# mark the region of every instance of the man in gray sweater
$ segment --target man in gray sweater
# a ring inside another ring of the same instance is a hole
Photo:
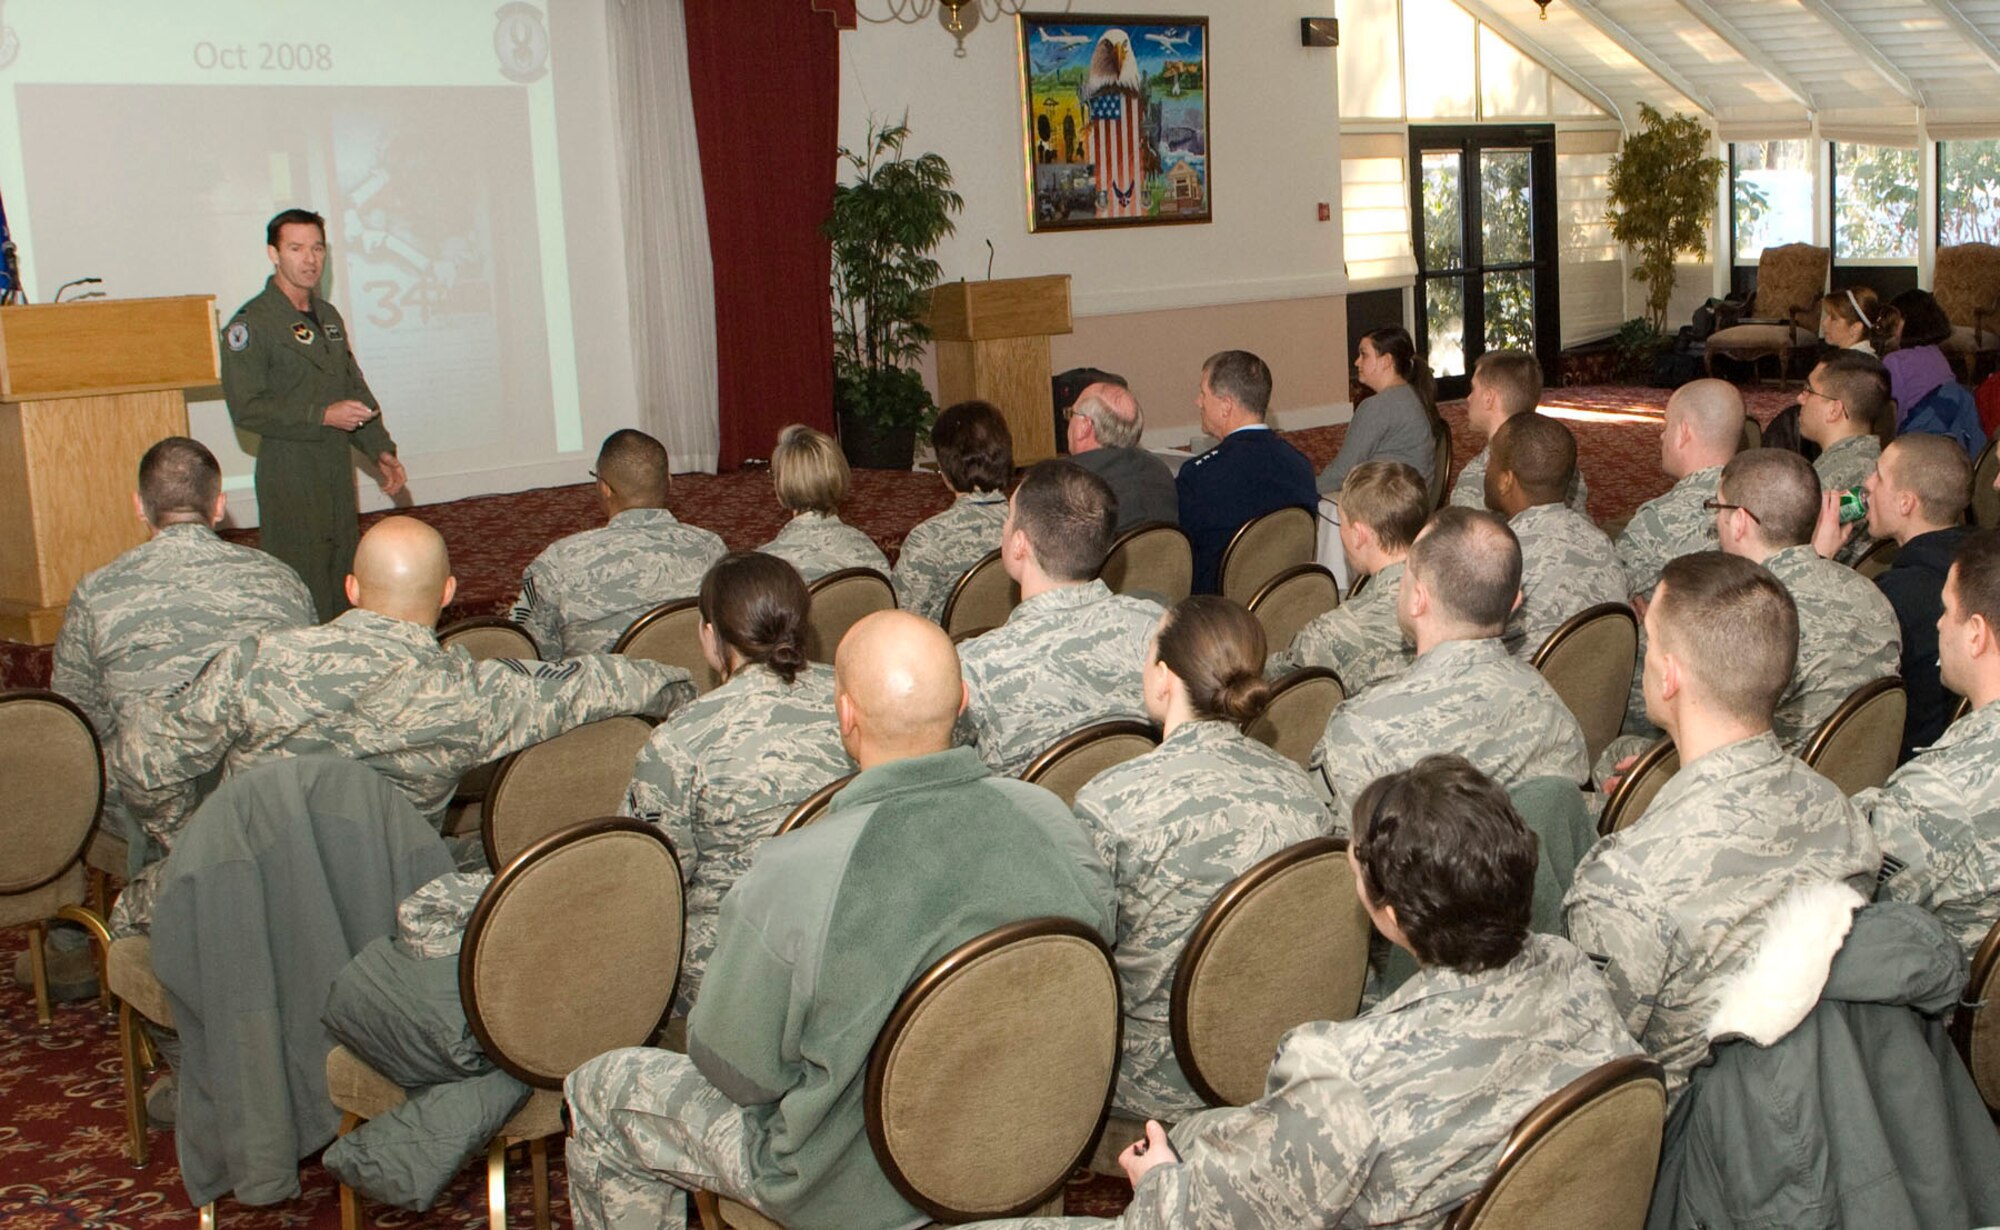
[[[1105,480],[1117,498],[1116,534],[1147,522],[1179,523],[1178,497],[1173,475],[1164,461],[1139,445],[1144,427],[1144,413],[1128,387],[1103,381],[1086,387],[1067,414],[1067,449],[1073,461]]]

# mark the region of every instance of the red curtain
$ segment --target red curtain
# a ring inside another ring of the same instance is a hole
[[[780,427],[797,421],[832,431],[832,345],[829,295],[830,249],[819,228],[830,210],[835,171],[839,77],[838,27],[852,25],[852,0],[689,0],[685,14],[695,118],[715,279],[720,416],[720,466],[731,470],[749,458],[768,458]]]

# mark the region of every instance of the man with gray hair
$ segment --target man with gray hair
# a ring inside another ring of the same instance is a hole
[[[1184,464],[1176,475],[1181,525],[1190,538],[1194,556],[1193,593],[1219,593],[1221,556],[1230,539],[1246,522],[1288,506],[1316,509],[1320,498],[1310,460],[1271,430],[1266,421],[1272,387],[1271,369],[1257,355],[1235,349],[1213,355],[1204,364],[1196,403],[1203,432],[1221,441],[1216,447]]]
[[[1505,649],[1500,637],[1519,596],[1522,554],[1512,529],[1495,513],[1448,506],[1415,538],[1402,576],[1397,605],[1398,622],[1417,650],[1416,662],[1403,674],[1373,687],[1334,709],[1310,762],[1325,783],[1336,817],[1347,818],[1364,789],[1379,776],[1408,769],[1433,752],[1456,752],[1506,789],[1534,777],[1562,777],[1582,784],[1589,770],[1584,738],[1574,715],[1540,673]]]
[[[1161,459],[1139,445],[1144,426],[1144,413],[1129,389],[1120,384],[1101,382],[1087,386],[1067,413],[1067,447],[1071,460],[1103,479],[1117,497],[1118,515],[1115,534],[1148,522],[1179,523],[1178,496],[1172,472]]]

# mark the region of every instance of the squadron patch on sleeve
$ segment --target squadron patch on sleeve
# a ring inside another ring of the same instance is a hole
[[[233,352],[242,352],[249,344],[250,331],[246,321],[239,319],[231,323],[226,332],[225,339],[229,349]]]
[[[311,345],[315,337],[315,331],[308,325],[302,321],[295,323],[292,327],[292,331],[295,338],[300,344]]]

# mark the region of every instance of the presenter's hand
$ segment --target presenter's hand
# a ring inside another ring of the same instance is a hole
[[[1156,1121],[1149,1120],[1145,1126],[1146,1137],[1126,1149],[1119,1157],[1121,1167],[1135,1189],[1150,1170],[1159,1165],[1177,1163],[1179,1159],[1170,1143],[1165,1129]]]
[[[375,459],[379,471],[381,488],[385,495],[392,497],[402,492],[407,483],[407,471],[394,453],[384,452]]]
[[[364,404],[353,400],[344,400],[329,405],[323,413],[323,425],[351,432],[373,419],[377,412]]]

